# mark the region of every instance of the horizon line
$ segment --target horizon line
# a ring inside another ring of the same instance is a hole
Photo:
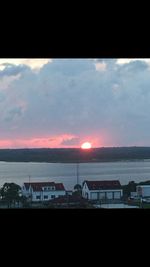
[[[0,150],[20,150],[25,149],[23,150],[28,149],[78,149],[85,150],[80,147],[52,147],[54,148],[48,147],[23,147],[21,148],[0,148]],[[88,149],[85,149],[89,151],[94,149],[109,148],[150,148],[150,144],[149,146],[137,146],[133,145],[135,146],[106,146],[96,147],[92,147]]]

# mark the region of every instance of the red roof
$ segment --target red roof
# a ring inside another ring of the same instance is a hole
[[[87,186],[88,186],[89,190],[102,190],[121,189],[121,185],[119,181],[117,180],[104,180],[104,181],[84,181],[84,183],[86,182]]]
[[[43,191],[43,189],[41,188],[46,187],[53,187],[51,186],[55,187],[55,191],[65,191],[64,185],[62,183],[46,182],[35,182],[33,183],[24,183],[24,184],[26,188],[26,190],[28,190],[30,185],[32,186],[33,191]]]
[[[64,185],[61,183],[55,183],[55,186],[56,190],[60,191],[61,190],[65,190]]]

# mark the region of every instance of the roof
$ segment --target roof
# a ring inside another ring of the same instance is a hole
[[[65,190],[64,185],[61,183],[55,183],[55,186],[56,190],[60,191],[61,190]]]
[[[24,183],[24,184],[26,188],[26,190],[28,190],[30,185],[31,185],[32,189],[37,192],[38,190],[39,192],[44,190],[41,189],[44,187],[48,187],[46,186],[51,187],[53,187],[51,186],[55,187],[55,191],[65,191],[64,185],[62,183],[48,182],[35,182],[33,183]]]
[[[117,180],[107,180],[101,181],[103,180],[99,181],[86,181],[88,180],[84,181],[85,184],[85,181],[89,189],[90,190],[106,190],[117,189],[121,189],[121,185],[119,181]]]

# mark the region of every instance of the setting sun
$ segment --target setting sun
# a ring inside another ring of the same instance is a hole
[[[83,149],[90,149],[92,147],[91,144],[92,143],[86,142],[82,144],[81,147]]]

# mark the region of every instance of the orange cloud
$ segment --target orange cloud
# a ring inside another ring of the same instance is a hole
[[[90,135],[85,135],[81,137],[71,134],[67,134],[53,135],[41,137],[35,137],[25,138],[19,139],[21,138],[13,139],[1,139],[0,142],[0,148],[67,148],[65,147],[72,148],[77,148],[81,147],[81,144],[85,142],[90,142],[93,148],[107,146],[113,146],[113,139],[110,134],[107,133],[103,131],[102,130],[99,134],[95,133],[94,135],[94,133]],[[77,142],[72,142],[72,141],[76,141]]]
[[[0,140],[0,148],[11,148],[12,146],[12,141],[10,140]]]
[[[24,139],[12,139],[14,140],[6,139],[0,140],[0,148],[50,148],[67,147],[64,145],[62,145],[62,142],[65,140],[71,140],[72,138],[76,138],[76,136],[69,134],[63,134],[61,135],[51,136],[43,137],[39,137]]]

